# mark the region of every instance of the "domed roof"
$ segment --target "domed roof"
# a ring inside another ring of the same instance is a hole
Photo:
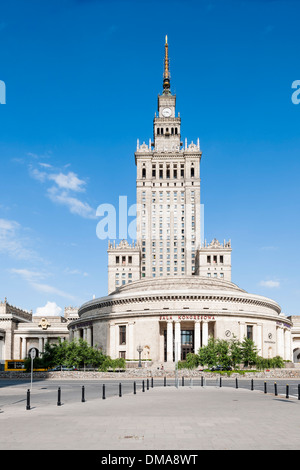
[[[247,292],[235,285],[234,283],[216,278],[211,278],[196,276],[188,276],[173,276],[154,278],[151,279],[147,278],[143,279],[127,284],[118,288],[109,294],[109,296],[123,295],[130,295],[134,293],[150,293],[170,292],[170,291],[196,293],[203,290],[208,291],[230,291]]]

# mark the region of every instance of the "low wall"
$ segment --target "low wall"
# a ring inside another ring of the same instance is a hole
[[[123,372],[109,372],[87,371],[68,371],[46,372],[34,372],[33,375],[34,379],[47,379],[51,380],[55,379],[59,380],[64,379],[84,380],[119,379],[117,380],[144,378],[161,378],[165,377],[170,378],[175,377],[175,371],[170,370],[146,369],[140,369],[134,368],[132,369],[127,369]],[[284,368],[286,369],[272,369],[259,372],[254,372],[246,371],[242,374],[236,373],[232,373],[229,375],[225,372],[221,373],[224,378],[228,376],[232,378],[245,378],[249,379],[253,378],[268,379],[300,379],[300,369],[290,368],[291,369]],[[209,378],[219,377],[219,372],[205,372],[197,370],[182,369],[178,371],[178,377],[193,378],[199,378],[202,376]],[[30,380],[32,374],[23,372],[0,372],[0,379],[23,379]]]

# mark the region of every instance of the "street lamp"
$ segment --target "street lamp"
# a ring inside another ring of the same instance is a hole
[[[141,360],[141,354],[143,350],[142,346],[140,344],[137,348],[137,350],[139,354],[139,362],[138,367],[140,368],[142,367]]]

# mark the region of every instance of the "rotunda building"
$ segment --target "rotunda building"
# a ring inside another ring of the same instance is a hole
[[[241,341],[246,337],[254,340],[260,356],[267,357],[280,356],[286,360],[291,360],[291,321],[281,314],[280,306],[271,299],[257,295],[250,294],[231,282],[217,279],[209,279],[198,276],[185,276],[181,278],[160,278],[158,282],[152,279],[144,279],[122,286],[108,296],[92,300],[81,306],[78,313],[79,319],[73,322],[70,327],[71,337],[88,339],[95,346],[102,348],[104,352],[113,358],[122,357],[131,360],[139,358],[137,349],[140,344],[143,349],[142,358],[162,363],[185,359],[187,352],[198,352],[199,348],[207,344],[209,337],[229,340],[235,337]]]

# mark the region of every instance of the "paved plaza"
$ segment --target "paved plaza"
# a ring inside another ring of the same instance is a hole
[[[33,405],[30,410],[26,410],[26,403],[12,405],[4,407],[0,414],[0,450],[31,449],[93,450],[234,450],[288,450],[300,450],[299,422],[300,412],[300,401],[295,397],[274,396],[274,394],[242,389],[210,387],[166,387],[158,387],[142,392],[111,397],[105,400],[98,398],[84,402],[55,404]]]

